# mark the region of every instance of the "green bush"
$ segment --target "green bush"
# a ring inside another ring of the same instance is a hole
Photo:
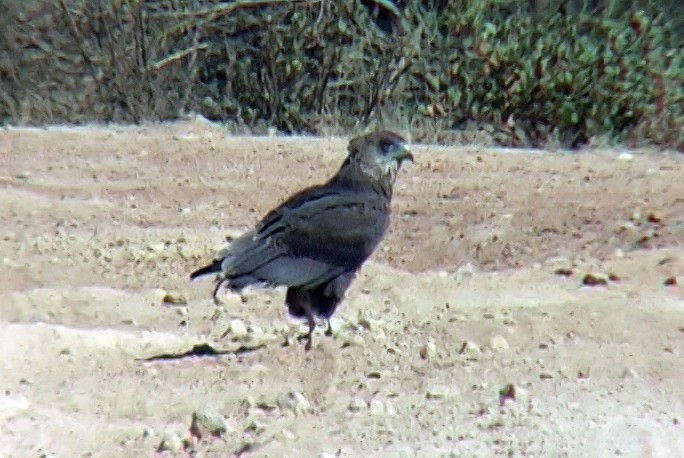
[[[682,129],[684,118],[684,49],[668,33],[660,18],[650,18],[643,13],[630,13],[621,20],[597,18],[585,13],[575,16],[555,14],[536,19],[527,14],[492,14],[495,2],[481,2],[481,10],[470,10],[470,15],[458,14],[455,9],[442,12],[440,27],[425,42],[436,46],[422,47],[420,75],[431,75],[433,80],[425,94],[428,98],[419,108],[432,114],[434,107],[456,126],[467,120],[490,123],[502,131],[508,131],[511,143],[537,144],[552,140],[571,146],[581,145],[597,135],[622,138],[638,130],[643,138],[659,144],[682,145]],[[410,89],[420,92],[420,85]]]
[[[246,0],[220,3],[204,0],[180,2],[139,0],[30,2],[0,1],[0,7],[9,13],[0,18],[0,118],[4,124],[84,123],[92,120],[123,122],[174,119],[187,112],[197,112],[235,128],[254,130],[272,126],[284,132],[322,133],[355,131],[375,122],[410,131],[416,139],[449,141],[457,131],[474,128],[486,130],[500,144],[578,146],[600,139],[637,145],[648,144],[684,149],[684,7],[677,2],[573,1],[558,10],[553,2],[501,0],[420,1],[352,0],[329,2]]]

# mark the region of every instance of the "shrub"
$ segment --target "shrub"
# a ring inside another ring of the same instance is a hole
[[[273,126],[284,132],[349,132],[377,122],[408,130],[418,139],[447,141],[457,131],[473,127],[487,131],[499,143],[513,145],[559,145],[575,147],[602,138],[636,145],[648,143],[684,149],[684,7],[677,2],[639,2],[639,10],[629,2],[590,1],[600,14],[578,1],[565,2],[562,10],[553,9],[553,2],[494,0],[429,1],[345,0],[331,2],[239,0],[234,2],[141,0],[29,2],[0,1],[0,7],[9,12],[0,19],[0,117],[5,124],[81,123],[93,120],[123,122],[174,119],[191,110],[235,128],[257,129]]]

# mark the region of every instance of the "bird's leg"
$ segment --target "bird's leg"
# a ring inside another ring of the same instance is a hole
[[[215,305],[221,305],[220,301],[218,297],[219,294],[222,286],[225,282],[227,280],[219,278],[213,291],[212,295]]]
[[[316,324],[312,308],[309,300],[307,299],[300,304],[306,316],[309,327],[308,333],[299,336],[298,340],[307,339],[307,343],[305,345],[305,350],[308,351],[312,348],[312,336],[316,326]]]
[[[213,301],[215,305],[215,309],[210,319],[214,322],[217,322],[221,316],[222,312],[224,308],[219,298],[219,294],[221,290],[222,285],[227,281],[219,278],[213,291],[212,298],[213,296]]]
[[[326,318],[327,326],[325,333],[326,336],[329,337],[333,335],[333,332],[331,323],[330,318]]]

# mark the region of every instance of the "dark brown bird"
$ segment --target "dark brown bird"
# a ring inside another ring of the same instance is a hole
[[[317,316],[329,321],[360,267],[376,248],[389,227],[391,197],[397,172],[405,160],[414,161],[406,140],[396,133],[382,130],[352,139],[348,147],[348,156],[336,174],[327,183],[307,188],[295,194],[269,213],[250,231],[236,239],[225,249],[221,251],[212,263],[192,273],[191,279],[216,273],[219,280],[214,291],[214,299],[223,284],[238,292],[249,285],[276,286],[287,285],[286,304],[291,316],[307,319],[309,327],[306,349],[310,349]]]

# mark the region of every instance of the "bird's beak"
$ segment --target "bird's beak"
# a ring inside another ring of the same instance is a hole
[[[409,148],[409,144],[403,143],[397,150],[395,157],[401,166],[401,164],[406,161],[413,163],[415,162],[414,158]]]

